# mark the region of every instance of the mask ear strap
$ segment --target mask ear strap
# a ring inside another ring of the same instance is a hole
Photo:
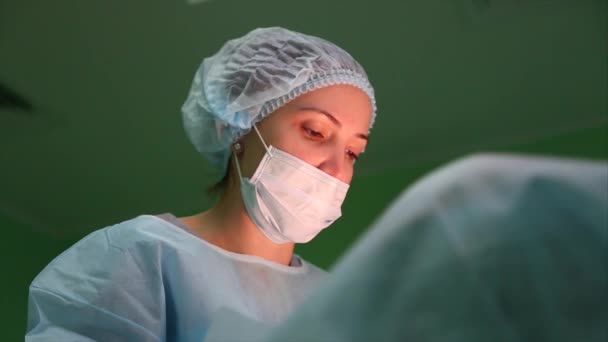
[[[265,148],[268,154],[269,153],[272,157],[272,154],[257,128],[257,127],[254,123],[253,127],[261,141]],[[237,156],[236,153],[233,153],[234,158],[237,170],[238,175],[240,179],[242,179],[242,175],[240,167],[240,164]]]
[[[237,156],[236,153],[233,153],[234,158],[239,179],[242,179],[241,169],[240,168],[240,164]]]
[[[254,123],[253,127],[257,134],[264,146],[268,154],[269,153],[272,157],[272,154],[264,140],[261,135],[255,124]]]

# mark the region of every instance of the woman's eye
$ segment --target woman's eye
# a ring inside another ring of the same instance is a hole
[[[304,128],[308,135],[315,138],[323,138],[323,134],[317,131],[307,127]]]
[[[359,159],[359,156],[355,153],[351,151],[347,150],[347,154],[351,160],[355,161]]]

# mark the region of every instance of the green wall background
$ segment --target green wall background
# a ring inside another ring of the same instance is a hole
[[[0,318],[3,328],[1,341],[16,341],[23,340],[26,322],[28,286],[39,271],[56,256],[75,242],[96,228],[91,227],[88,231],[60,238],[45,234],[31,227],[15,223],[4,216],[0,215],[0,224],[3,234],[0,263],[4,274],[0,287],[2,307]],[[445,161],[436,161],[418,167],[368,175],[355,179],[343,209],[343,217],[329,229],[325,231],[309,244],[297,246],[296,252],[315,264],[327,269],[335,262],[374,220],[393,199],[410,184]],[[608,125],[603,125],[541,140],[530,144],[508,147],[502,151],[606,160],[608,156]]]

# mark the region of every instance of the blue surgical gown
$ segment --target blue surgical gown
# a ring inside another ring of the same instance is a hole
[[[325,276],[326,272],[294,255],[293,263],[299,266],[285,266],[257,257],[229,252],[200,239],[191,232],[157,216],[144,215],[91,233],[52,261],[33,281],[30,287],[26,341],[202,341],[216,318],[237,315],[267,326],[272,326],[285,317]]]

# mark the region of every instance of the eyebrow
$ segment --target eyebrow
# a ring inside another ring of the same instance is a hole
[[[343,127],[340,121],[334,116],[330,113],[322,109],[314,107],[299,107],[300,110],[310,111],[314,111],[324,115],[330,119],[333,123],[339,127]],[[369,139],[368,135],[361,133],[356,133],[355,136],[364,140],[369,141]]]

